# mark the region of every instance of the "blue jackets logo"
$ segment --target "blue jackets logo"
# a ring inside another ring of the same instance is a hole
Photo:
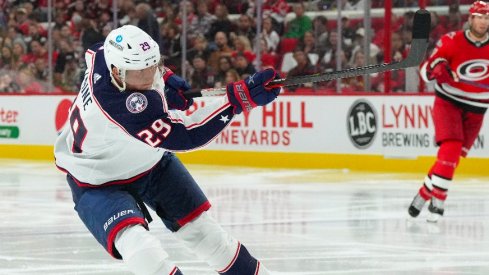
[[[136,92],[129,95],[127,99],[126,100],[126,106],[128,110],[132,113],[137,114],[135,113],[140,113],[145,110],[148,104],[148,100],[147,100],[146,96],[141,93]]]

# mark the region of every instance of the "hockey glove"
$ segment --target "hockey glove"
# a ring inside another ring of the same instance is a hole
[[[165,96],[167,100],[168,105],[169,109],[186,110],[193,104],[193,98],[188,99],[182,94],[191,88],[189,84],[182,78],[176,75],[169,69],[165,67],[165,72],[163,77],[165,84]]]
[[[279,94],[281,90],[281,86],[271,87],[266,87],[266,85],[276,78],[280,78],[276,70],[270,68],[256,73],[248,77],[244,80],[238,81],[227,85],[227,95],[231,104],[233,105],[235,114],[239,114],[243,111],[248,112],[253,108],[257,106],[263,106],[273,101]]]
[[[428,73],[428,79],[432,80],[436,80],[437,83],[445,83],[449,82],[458,81],[458,77],[455,72],[452,71],[447,61],[443,59],[438,60],[440,61],[434,61],[433,67]]]

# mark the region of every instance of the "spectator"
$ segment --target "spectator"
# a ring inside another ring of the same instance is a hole
[[[21,39],[15,39],[13,45],[12,52],[13,50],[13,63],[14,61],[13,68],[14,70],[18,70],[20,67],[25,61],[25,55],[27,51],[27,47],[23,40]]]
[[[30,45],[30,50],[24,59],[26,63],[29,63],[34,64],[37,59],[43,59],[47,60],[49,56],[48,57],[48,52],[47,50],[41,42],[37,40],[32,40],[29,45]]]
[[[241,35],[247,37],[249,41],[253,41],[256,36],[256,31],[254,27],[254,23],[253,19],[249,16],[245,14],[241,14],[238,20],[237,27],[236,35],[239,36]]]
[[[180,65],[181,61],[181,55],[182,51],[179,27],[175,24],[171,23],[167,23],[163,28],[162,43],[162,47],[160,47],[163,57],[165,61],[165,65],[177,74],[181,74],[180,73],[182,69]]]
[[[231,58],[226,56],[223,56],[219,58],[219,63],[217,73],[215,79],[215,86],[216,88],[225,87],[226,83],[226,74],[228,71],[232,69]]]
[[[282,34],[284,26],[285,18],[290,9],[288,3],[284,0],[265,0],[263,4],[263,18],[271,17],[274,28],[278,34]]]
[[[215,78],[215,74],[213,70],[208,65],[207,67],[206,61],[203,56],[198,55],[193,58],[192,63],[194,70],[190,78],[190,83],[193,89],[201,89],[210,88],[214,87]]]
[[[297,63],[297,65],[290,70],[287,75],[287,77],[294,77],[298,76],[311,75],[317,73],[317,71],[316,67],[312,65],[309,59],[303,49],[299,47],[298,47],[294,50],[293,55],[294,58]]]
[[[47,65],[47,60],[42,58],[39,58],[35,60],[33,70],[33,76],[38,80],[44,81],[44,82],[48,80],[49,69]]]
[[[214,41],[217,48],[214,52],[212,52],[209,58],[208,63],[213,69],[215,71],[217,71],[218,67],[219,58],[223,56],[225,56],[230,57],[233,51],[229,46],[228,43],[228,39],[226,33],[222,32],[217,32]]]
[[[327,18],[325,16],[319,15],[320,16],[316,16],[313,20],[312,26],[313,30],[312,29],[316,42],[316,48],[323,52],[326,50],[325,45],[327,44],[328,36],[328,30],[327,26],[328,22]]]
[[[70,92],[78,92],[80,84],[81,77],[80,77],[82,72],[79,66],[74,54],[70,53],[72,54],[67,54],[65,58],[66,59],[65,70],[63,71],[61,88],[63,91]]]
[[[272,19],[271,17],[267,17],[263,19],[263,26],[262,37],[265,39],[268,46],[268,50],[275,52],[280,42],[280,38],[277,32],[273,29],[273,24]]]
[[[337,31],[330,31],[328,38],[328,42],[326,48],[326,52],[320,60],[319,66],[321,71],[333,71],[337,69],[336,62],[336,53],[338,52],[337,47],[337,42],[339,38]],[[342,62],[341,61],[342,68],[345,68],[347,64],[349,58],[348,58],[351,54],[350,49],[343,43],[340,51],[342,55],[340,55]]]
[[[235,57],[239,54],[240,54],[244,55],[247,59],[249,63],[253,62],[256,56],[253,51],[251,47],[251,45],[249,39],[245,36],[240,35],[236,37],[233,41],[235,51],[233,51],[231,57]]]
[[[228,10],[226,6],[221,4],[216,5],[215,14],[216,18],[213,22],[210,27],[210,29],[206,36],[208,40],[214,39],[215,36],[217,32],[230,33],[235,30],[235,27],[233,23],[229,20],[228,15]]]
[[[260,41],[261,55],[261,65],[260,69],[272,68],[276,68],[278,63],[279,57],[275,52],[271,51],[270,52],[270,47],[268,47],[267,42],[265,39],[261,39]]]
[[[139,3],[135,8],[136,12],[136,16],[138,20],[137,26],[141,29],[147,33],[160,45],[162,40],[160,34],[159,25],[155,17],[151,8],[149,4],[143,3]],[[162,49],[160,49],[161,54],[162,53]]]
[[[227,86],[227,85],[240,80],[241,79],[239,73],[234,69],[230,69],[230,70],[226,72],[225,81],[224,87]]]
[[[8,72],[4,70],[0,70],[0,93],[11,93],[18,92],[22,91],[18,84],[14,81],[13,77],[11,76],[12,72]]]
[[[305,32],[308,31],[312,30],[312,21],[309,17],[305,15],[305,8],[303,3],[301,2],[294,7],[295,18],[288,23],[286,27],[287,27],[287,30],[284,36],[287,38],[298,38],[296,39],[302,38]]]
[[[234,59],[234,67],[240,76],[241,79],[244,79],[249,76],[255,73],[257,71],[256,70],[253,66],[248,60],[246,56],[242,53],[238,53]]]
[[[187,0],[185,1],[180,2],[180,11],[178,15],[178,16],[183,23],[184,18],[183,17],[183,9],[186,8],[186,13],[187,17],[186,19],[188,28],[187,31],[187,39],[189,40],[193,40],[198,33],[198,17],[196,13],[195,15],[195,11],[193,3]]]
[[[312,54],[316,54],[321,57],[324,53],[324,48],[322,49],[317,48],[317,45],[316,40],[312,31],[308,31],[306,32],[305,32],[303,37],[299,42],[299,43],[298,47],[301,47],[307,55]]]
[[[202,35],[207,36],[211,29],[212,24],[216,19],[216,17],[212,15],[208,12],[208,8],[206,0],[199,0],[198,4],[197,5],[197,30],[196,28],[197,33]]]
[[[93,19],[83,19],[82,24],[83,28],[81,34],[81,40],[84,51],[85,51],[91,46],[98,42],[102,42],[105,38],[98,30],[96,25],[96,21]]]
[[[448,19],[447,26],[447,30],[448,32],[457,31],[461,29],[463,24],[462,21],[462,16],[459,7],[458,3],[454,3],[449,5],[449,12],[447,18]]]
[[[12,70],[14,66],[14,60],[12,51],[12,47],[9,45],[4,45],[1,50],[1,62],[0,67],[8,70]]]
[[[210,55],[210,52],[208,48],[208,44],[206,39],[203,35],[198,35],[194,40],[193,42],[194,46],[190,49],[187,52],[187,60],[191,61],[194,57],[198,55],[202,56],[207,61]]]

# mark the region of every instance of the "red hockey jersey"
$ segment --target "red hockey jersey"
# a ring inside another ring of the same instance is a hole
[[[441,37],[431,55],[421,66],[420,75],[428,83],[428,72],[440,59],[448,61],[451,70],[457,74],[460,80],[458,82],[436,83],[435,88],[437,94],[447,99],[472,107],[486,108],[489,107],[489,37],[483,41],[475,41],[470,38],[468,34],[469,30],[461,31],[451,32]]]

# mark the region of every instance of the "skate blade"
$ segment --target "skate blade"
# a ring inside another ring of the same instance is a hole
[[[437,223],[438,221],[441,217],[441,215],[434,213],[430,213],[427,218],[427,221],[433,223]]]

